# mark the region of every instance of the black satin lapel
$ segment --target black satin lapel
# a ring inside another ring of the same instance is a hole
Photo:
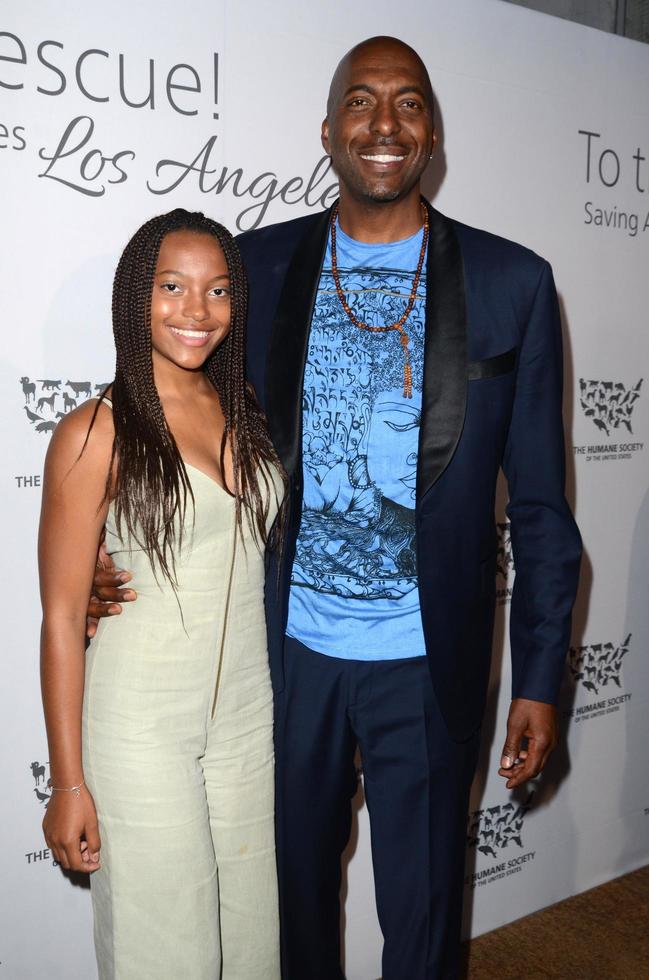
[[[316,297],[319,278],[326,248],[330,211],[321,214],[298,244],[286,274],[275,316],[268,350],[266,370],[266,396],[267,418],[273,443],[288,474],[294,474],[300,452],[303,374],[311,318]]]
[[[421,425],[419,441],[417,484],[417,500],[421,499],[439,478],[451,460],[462,431],[466,408],[467,362],[467,331],[463,260],[458,240],[451,221],[429,206],[430,231],[427,262],[426,330]]]

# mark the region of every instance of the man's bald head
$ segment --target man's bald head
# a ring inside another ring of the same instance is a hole
[[[419,214],[419,183],[435,145],[432,90],[428,73],[419,55],[408,45],[396,38],[379,36],[361,42],[345,55],[334,73],[329,94],[327,115],[322,125],[321,138],[324,149],[330,156],[340,184],[341,202],[345,207],[350,199],[374,205],[408,200],[416,218]]]
[[[327,117],[332,115],[347,87],[348,79],[354,62],[363,56],[369,56],[378,66],[384,56],[392,63],[395,56],[402,56],[404,60],[417,69],[424,97],[432,119],[434,115],[434,98],[429,75],[426,66],[415,50],[400,39],[389,36],[377,36],[365,40],[356,45],[345,54],[334,71],[329,90],[327,102]]]

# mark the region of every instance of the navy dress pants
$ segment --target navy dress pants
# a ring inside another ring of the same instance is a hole
[[[354,755],[360,746],[369,819],[378,917],[384,938],[382,980],[453,980],[457,977],[468,798],[477,758],[478,734],[462,745],[450,740],[435,698],[425,657],[386,661],[349,661],[312,652],[288,636],[285,645],[285,688],[276,697],[277,846],[282,930],[282,980],[345,980],[340,963],[340,914],[341,856],[351,833],[351,801],[357,789]]]

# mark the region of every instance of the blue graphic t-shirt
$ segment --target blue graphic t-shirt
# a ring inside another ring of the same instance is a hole
[[[415,488],[422,385],[426,282],[424,265],[414,306],[404,328],[408,335],[412,374],[412,398],[404,397],[404,353],[398,330],[372,334],[351,323],[337,295],[331,268],[331,247],[328,243],[311,325],[303,390],[303,508],[291,583],[287,633],[314,651],[332,656],[358,660],[401,659],[425,654],[418,598],[415,549]],[[407,305],[421,248],[423,230],[401,242],[371,245],[350,239],[337,225],[337,264],[342,287],[354,315],[365,324],[381,326],[398,322]]]

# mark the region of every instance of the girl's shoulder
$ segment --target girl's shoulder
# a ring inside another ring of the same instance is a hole
[[[105,481],[106,470],[111,458],[114,436],[112,412],[108,406],[93,398],[88,400],[65,415],[58,424],[53,434],[47,456],[46,465],[50,468],[64,468],[69,471],[75,464],[80,464],[84,470],[89,468],[96,469],[102,473]]]

